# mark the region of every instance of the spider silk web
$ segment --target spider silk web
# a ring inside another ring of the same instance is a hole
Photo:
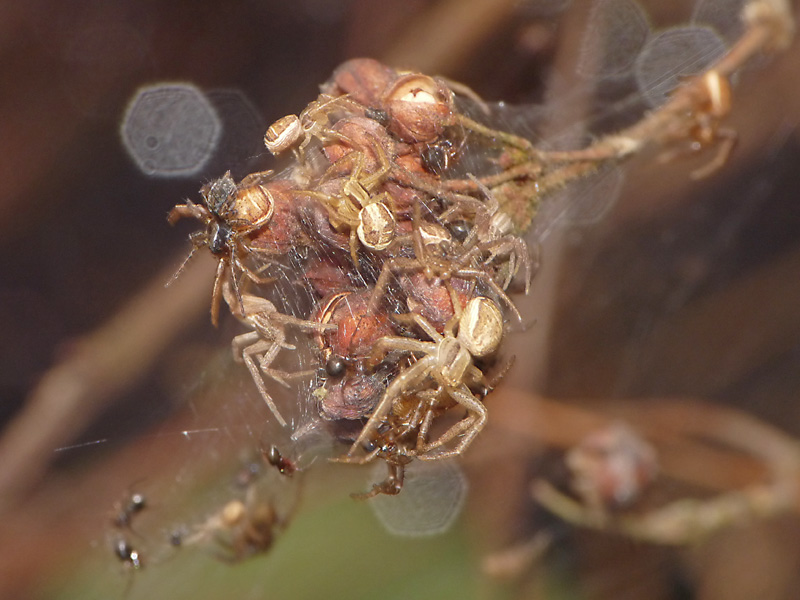
[[[276,510],[278,532],[288,527],[300,509],[313,511],[326,504],[326,496],[345,498],[349,492],[367,491],[371,482],[379,481],[384,464],[366,468],[329,464],[327,460],[341,452],[320,417],[315,393],[324,381],[315,347],[306,334],[289,328],[287,342],[296,348],[281,351],[273,366],[290,374],[316,368],[315,373],[291,381],[287,389],[267,379],[268,387],[289,426],[280,428],[259,396],[243,364],[235,362],[227,340],[245,331],[228,317],[220,327],[220,349],[211,359],[197,365],[195,380],[186,382],[176,412],[157,428],[139,436],[132,451],[142,456],[139,472],[125,474],[133,487],[146,493],[153,505],[136,520],[135,532],[122,532],[144,552],[152,566],[178,564],[198,545],[209,555],[230,559],[230,548],[221,546],[209,523],[232,497],[247,502],[249,490],[257,489],[259,497]],[[560,95],[537,104],[517,105],[489,101],[488,113],[468,98],[458,98],[463,111],[488,125],[527,138],[543,150],[581,149],[603,135],[628,126],[665,102],[685,76],[697,74],[721,56],[740,33],[739,0],[698,0],[684,24],[656,25],[642,6],[631,0],[594,0],[572,73],[550,73]],[[264,124],[248,99],[227,95],[224,108],[219,96],[192,86],[173,82],[140,90],[132,100],[121,125],[121,138],[135,164],[148,176],[163,178],[191,175],[213,180],[228,168],[245,175],[263,151],[256,148]],[[370,501],[387,532],[400,536],[432,535],[447,531],[456,520],[466,497],[467,479],[455,460],[444,464],[410,465],[406,486],[398,498],[380,497]],[[593,226],[612,211],[625,185],[626,165],[610,165],[543,198],[525,234],[529,243],[540,243],[556,230]],[[283,313],[306,318],[315,305],[314,293],[304,272],[310,258],[336,258],[322,247],[301,248],[267,261],[261,273],[275,282],[256,288]],[[497,171],[485,148],[477,143],[464,148],[454,173],[482,176]],[[283,476],[264,462],[261,454],[273,445],[299,469],[292,477]],[[373,266],[366,264],[352,276],[355,287],[369,286]],[[248,145],[237,147],[226,132],[238,128]],[[529,2],[528,11],[544,11],[542,3]],[[563,15],[549,5],[550,18],[557,19]],[[389,289],[388,305],[401,303]],[[111,557],[104,539],[97,550]],[[165,131],[164,122],[187,131]],[[187,116],[182,122],[171,118],[173,112]],[[225,157],[232,155],[236,164],[225,164]],[[269,168],[292,168],[273,162]],[[197,292],[210,295],[210,286]],[[243,133],[252,126],[255,136]],[[119,534],[111,528],[109,540]]]

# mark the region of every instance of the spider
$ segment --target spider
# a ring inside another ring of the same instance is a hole
[[[290,478],[293,475],[297,469],[296,463],[282,455],[279,449],[274,444],[269,446],[269,450],[262,450],[262,456],[270,465],[277,469],[280,474]]]
[[[525,294],[528,295],[534,271],[538,266],[538,260],[533,260],[528,246],[522,238],[512,234],[513,224],[512,218],[500,209],[499,203],[490,190],[473,175],[469,175],[485,198],[485,202],[465,197],[442,213],[439,219],[445,223],[450,222],[455,215],[459,215],[468,206],[472,207],[474,214],[474,224],[465,234],[461,244],[462,255],[453,261],[458,265],[464,265],[477,258],[482,259],[482,266],[487,267],[501,258],[505,259],[505,264],[498,269],[503,275],[501,286],[505,291],[521,269],[524,273]]]
[[[473,248],[460,255],[452,253],[463,247],[456,243],[446,229],[436,224],[424,222],[419,214],[419,204],[415,208],[414,228],[412,232],[413,258],[399,257],[390,258],[384,264],[374,287],[367,310],[371,313],[376,311],[387,290],[390,279],[394,274],[404,272],[421,272],[426,280],[432,283],[423,287],[444,287],[452,300],[452,310],[455,314],[458,294],[450,284],[463,280],[481,282],[509,307],[517,320],[521,321],[522,317],[510,298],[487,270],[466,265],[478,255]],[[418,294],[426,292],[421,288],[413,284],[404,286],[410,302],[416,302]],[[419,298],[423,305],[427,299]],[[451,310],[444,305],[445,310]]]
[[[186,544],[206,543],[210,542],[222,551],[215,551],[216,557],[226,562],[233,563],[269,550],[273,543],[278,530],[283,524],[271,502],[259,496],[252,487],[247,493],[244,500],[237,499],[231,500],[199,526],[197,532],[186,540]]]
[[[697,91],[696,107],[690,114],[692,121],[685,132],[681,131],[676,134],[676,139],[689,138],[689,146],[670,150],[663,152],[659,158],[660,162],[667,162],[682,154],[699,152],[713,144],[719,144],[716,154],[708,163],[690,172],[691,179],[702,179],[714,173],[726,163],[733,150],[738,138],[736,131],[719,125],[721,120],[731,112],[731,87],[728,78],[722,75],[716,70],[711,70],[697,78],[692,78],[691,83]]]
[[[177,277],[198,249],[206,245],[213,255],[219,258],[212,294],[211,319],[214,326],[218,325],[220,300],[224,281],[232,281],[237,295],[241,300],[236,279],[231,273],[243,273],[257,284],[267,282],[244,264],[242,258],[247,248],[243,237],[262,227],[272,218],[275,206],[275,199],[267,184],[271,171],[250,174],[237,186],[229,172],[202,189],[203,206],[190,201],[173,207],[168,216],[168,221],[171,225],[183,217],[192,217],[204,222],[206,229],[192,233],[189,238],[194,248],[173,277]]]
[[[183,217],[193,217],[203,222],[206,228],[190,234],[193,249],[173,277],[178,277],[196,251],[205,246],[219,260],[214,281],[211,304],[211,319],[214,326],[218,324],[220,302],[226,282],[232,284],[234,293],[226,298],[232,311],[241,313],[240,277],[244,276],[253,283],[264,284],[272,282],[272,278],[262,276],[247,264],[247,259],[253,256],[281,255],[316,242],[337,245],[347,242],[334,239],[338,235],[329,227],[323,205],[311,200],[299,200],[293,182],[283,179],[270,179],[271,171],[250,174],[237,185],[228,173],[202,189],[203,205],[190,202],[172,207],[167,220],[172,224]],[[314,225],[305,227],[304,221]]]
[[[115,503],[114,509],[115,513],[112,520],[113,525],[119,529],[128,529],[133,531],[132,524],[134,517],[145,509],[148,505],[146,498],[142,493],[136,492],[127,494],[125,500]]]
[[[393,335],[397,333],[389,316],[383,313],[368,314],[366,310],[371,293],[371,289],[366,288],[358,290],[349,290],[331,293],[320,301],[320,307],[312,319],[319,324],[320,333],[317,337],[317,344],[325,361],[338,357],[351,362],[368,358],[375,344],[380,338]],[[323,328],[331,329],[329,335],[322,335]]]
[[[378,357],[394,350],[420,356],[416,362],[398,374],[390,384],[344,459],[355,460],[354,453],[375,434],[395,404],[404,394],[425,391],[425,386],[432,381],[438,388],[436,395],[442,394],[466,408],[469,415],[454,425],[433,443],[425,443],[424,438],[431,419],[427,417],[420,430],[418,458],[433,460],[462,454],[485,425],[487,414],[486,409],[469,388],[468,383],[483,380],[483,374],[474,364],[474,359],[489,356],[497,350],[502,338],[504,325],[502,315],[495,302],[486,297],[478,296],[471,299],[462,311],[458,311],[445,328],[444,335],[440,335],[432,324],[419,315],[413,315],[414,321],[432,341],[427,342],[401,337],[383,337],[376,344],[372,356]],[[460,434],[464,435],[453,449],[433,454],[429,452],[444,445]]]
[[[118,560],[131,568],[135,570],[142,569],[144,565],[142,557],[139,551],[134,548],[125,538],[119,537],[112,542],[112,547],[114,554]]]
[[[365,500],[381,494],[388,495],[399,495],[404,485],[406,467],[413,459],[414,453],[407,450],[394,439],[390,430],[388,437],[384,437],[381,442],[371,453],[371,457],[378,457],[383,459],[386,463],[388,470],[387,476],[383,481],[373,484],[369,491],[361,493],[352,493],[350,497],[360,500]]]
[[[353,264],[359,265],[358,252],[359,243],[370,250],[379,251],[385,250],[395,239],[396,221],[394,214],[394,202],[389,192],[376,193],[383,184],[391,169],[390,161],[383,144],[376,136],[371,136],[365,127],[366,137],[372,140],[363,144],[349,143],[354,149],[340,158],[330,167],[338,172],[342,167],[342,163],[348,163],[350,174],[329,180],[323,185],[322,190],[307,190],[299,193],[319,199],[328,208],[330,224],[336,230],[346,229],[350,232],[349,245]],[[374,154],[378,167],[372,171],[367,164],[367,159]]]
[[[293,326],[305,331],[322,332],[337,326],[297,318],[280,312],[269,300],[250,294],[241,294],[240,312],[234,312],[236,316],[253,330],[237,336],[232,341],[234,356],[245,363],[263,399],[280,424],[286,427],[286,422],[268,392],[263,378],[262,373],[288,388],[287,378],[299,378],[313,375],[315,370],[299,371],[291,374],[271,368],[272,363],[281,349],[295,350],[295,346],[286,342],[285,326]],[[223,293],[230,307],[238,303],[232,296],[230,285],[225,283]]]
[[[277,120],[268,128],[264,138],[265,147],[275,156],[291,149],[300,163],[304,162],[306,148],[313,138],[319,139],[323,144],[336,140],[347,141],[346,137],[330,128],[329,114],[341,104],[352,104],[363,112],[363,108],[347,96],[332,96],[322,93],[316,100],[312,102],[298,115],[287,115]]]

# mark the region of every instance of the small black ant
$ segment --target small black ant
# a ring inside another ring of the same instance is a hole
[[[296,465],[290,460],[284,457],[275,445],[271,445],[268,451],[262,451],[262,454],[267,462],[276,468],[283,475],[290,477],[296,470]]]
[[[116,514],[113,519],[114,526],[120,529],[131,529],[131,524],[134,516],[139,513],[147,507],[147,502],[145,496],[140,493],[132,493],[126,500],[115,505]]]
[[[118,538],[113,545],[113,549],[114,553],[119,560],[136,570],[142,569],[143,565],[142,558],[139,552],[133,548],[127,540],[123,538]]]

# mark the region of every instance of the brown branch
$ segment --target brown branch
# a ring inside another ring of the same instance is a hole
[[[24,407],[8,426],[0,439],[0,512],[14,503],[40,479],[54,455],[54,449],[72,441],[110,401],[137,381],[176,336],[207,311],[210,288],[215,262],[198,259],[191,264],[171,287],[164,288],[174,270],[173,266],[157,275],[148,286],[106,323],[95,331],[74,342],[74,347],[67,357],[46,372],[25,403]]]

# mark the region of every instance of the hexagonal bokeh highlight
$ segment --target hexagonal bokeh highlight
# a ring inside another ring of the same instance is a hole
[[[142,172],[150,176],[169,177],[191,176],[197,173],[204,167],[216,150],[222,131],[222,123],[214,107],[202,91],[193,85],[185,83],[161,83],[140,88],[130,102],[123,117],[121,127],[121,137],[127,152]]]
[[[578,74],[584,77],[597,79],[626,77],[630,74],[635,60],[650,35],[650,25],[646,14],[639,4],[633,0],[594,0],[582,41],[576,67]]]
[[[369,505],[386,530],[393,535],[408,537],[432,536],[446,532],[453,524],[463,508],[468,488],[466,477],[455,460],[431,461],[414,461],[406,467],[404,486],[397,496],[379,495],[368,500]],[[372,473],[373,481],[379,481],[386,477],[386,466],[382,463],[378,463]]]
[[[724,55],[727,50],[726,44],[715,31],[707,27],[697,26],[689,26],[665,30],[651,37],[637,58],[635,66],[635,76],[641,94],[651,106],[656,107],[666,102],[673,90],[679,86],[683,78],[701,73],[708,67]]]

